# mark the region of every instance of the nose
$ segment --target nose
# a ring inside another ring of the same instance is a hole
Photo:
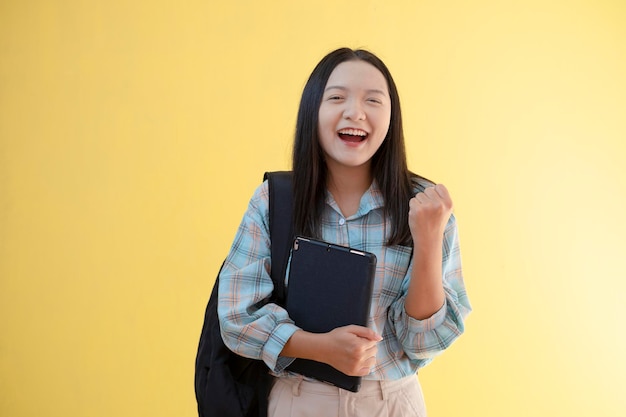
[[[346,104],[343,115],[345,119],[350,120],[365,120],[366,116],[365,112],[361,103],[357,100],[349,100]]]

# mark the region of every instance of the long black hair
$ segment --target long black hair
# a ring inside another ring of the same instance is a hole
[[[313,237],[320,237],[320,220],[325,204],[327,171],[323,151],[319,142],[318,131],[319,110],[324,90],[331,74],[338,65],[347,61],[363,61],[372,65],[380,71],[386,79],[391,101],[391,117],[389,130],[382,144],[372,158],[372,175],[383,195],[385,215],[390,218],[392,226],[387,245],[407,245],[411,243],[411,236],[408,224],[409,201],[412,197],[418,179],[422,178],[410,172],[407,165],[399,96],[395,83],[387,67],[379,58],[369,51],[358,49],[340,48],[326,55],[313,70],[303,90],[297,118],[292,163],[294,191],[294,227],[297,234]]]

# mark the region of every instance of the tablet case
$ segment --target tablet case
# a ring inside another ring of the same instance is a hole
[[[376,266],[376,256],[371,253],[308,238],[296,237],[293,244],[287,291],[286,309],[296,325],[304,330],[315,333],[325,333],[342,326],[353,324],[367,326]],[[361,377],[349,376],[326,364],[311,360],[297,359],[286,369],[322,381],[356,393],[361,385]]]

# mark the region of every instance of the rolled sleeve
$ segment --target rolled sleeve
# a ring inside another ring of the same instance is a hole
[[[262,356],[263,361],[267,364],[270,369],[277,373],[281,372],[294,361],[294,358],[279,356],[289,338],[298,330],[298,327],[292,324],[286,323],[277,326],[265,345],[263,349]]]
[[[401,328],[406,330],[405,338],[411,339],[415,337],[419,334],[434,330],[443,324],[446,318],[447,300],[440,309],[430,317],[425,319],[419,320],[408,315],[404,309],[398,309],[393,321],[399,322]]]

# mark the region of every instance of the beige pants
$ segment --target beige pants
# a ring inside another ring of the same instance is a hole
[[[416,376],[411,376],[395,381],[370,381],[364,380],[361,389],[356,393],[340,389],[325,383],[304,381],[300,378],[277,378],[269,397],[268,417],[421,417],[426,417],[426,409],[420,384]]]

